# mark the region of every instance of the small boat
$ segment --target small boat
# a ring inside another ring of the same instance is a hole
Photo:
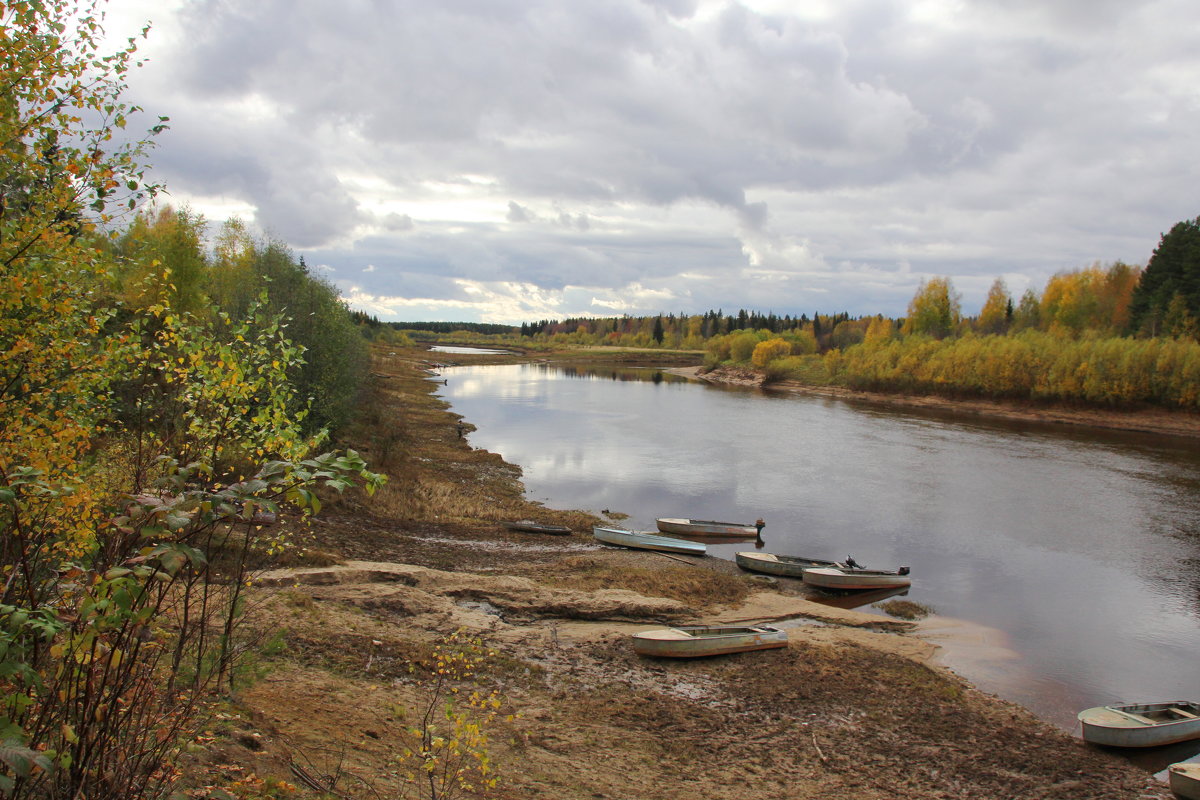
[[[804,582],[823,588],[841,590],[858,590],[905,587],[910,585],[909,568],[902,566],[897,571],[871,570],[842,566],[832,567],[803,568],[802,573]]]
[[[1104,706],[1086,709],[1077,715],[1082,727],[1082,738],[1089,743],[1117,747],[1153,747],[1200,738],[1200,703],[1189,701],[1172,701],[1159,703]]]
[[[677,518],[658,518],[656,522],[658,531],[680,535],[701,536],[720,536],[759,537],[765,523],[760,519],[753,524]]]
[[[804,568],[830,567],[840,567],[845,565],[838,562],[767,553],[753,552],[748,551],[735,553],[735,562],[741,568],[750,571],[786,577],[802,578],[802,572]]]
[[[633,650],[641,655],[684,658],[708,656],[756,650],[787,647],[788,637],[786,631],[767,625],[754,626],[696,626],[678,627],[646,631],[633,635]]]
[[[1200,800],[1200,763],[1183,762],[1170,765],[1168,769],[1168,775],[1169,787],[1176,795],[1185,800]]]
[[[515,531],[538,533],[556,535],[568,535],[572,533],[571,528],[564,526],[539,523],[531,520],[519,520],[517,521],[504,521],[501,523],[505,528]]]
[[[705,555],[707,547],[701,543],[666,537],[651,533],[596,526],[593,529],[594,538],[603,543],[638,549],[681,553],[693,555]]]

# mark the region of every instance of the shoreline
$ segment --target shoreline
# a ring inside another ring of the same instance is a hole
[[[1001,420],[1063,426],[1086,427],[1106,430],[1194,439],[1200,439],[1200,415],[1187,412],[1156,409],[1112,410],[1026,402],[976,399],[956,399],[933,395],[917,395],[871,392],[840,387],[811,386],[793,380],[763,385],[762,376],[749,370],[722,368],[700,375],[701,367],[682,367],[663,370],[670,373],[698,381],[760,388],[765,391],[773,391],[843,400],[897,408],[905,408]]]
[[[311,548],[312,558],[259,576],[254,628],[283,637],[269,677],[243,689],[234,721],[195,759],[193,785],[226,782],[231,763],[247,773],[289,779],[297,753],[308,767],[384,793],[404,793],[395,751],[428,698],[425,678],[429,648],[449,631],[460,629],[496,648],[482,684],[500,690],[512,716],[500,721],[488,748],[503,780],[497,797],[575,800],[647,796],[647,787],[672,787],[657,796],[744,800],[816,795],[829,800],[1007,797],[1016,800],[1170,796],[1165,786],[1121,757],[1094,749],[1027,709],[981,688],[941,660],[947,656],[945,622],[925,624],[813,603],[799,583],[747,575],[730,560],[664,558],[659,553],[597,546],[589,531],[599,519],[586,512],[551,509],[525,495],[520,468],[470,444],[470,426],[440,399],[418,357],[378,357],[372,405],[380,414],[353,442],[385,468],[391,480],[370,502],[355,494],[330,500],[325,510],[296,531],[296,543]],[[633,653],[627,638],[639,629],[700,622],[729,624],[786,618],[788,648],[693,660],[650,659]],[[561,538],[509,530],[502,522],[520,517],[569,526],[575,533]]]

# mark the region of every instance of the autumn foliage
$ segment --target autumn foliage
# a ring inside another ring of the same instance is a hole
[[[241,599],[251,562],[287,545],[266,523],[287,506],[309,514],[319,509],[316,487],[376,486],[380,480],[354,452],[314,454],[323,434],[299,426],[306,405],[288,376],[303,363],[302,352],[283,332],[283,320],[257,298],[237,319],[190,304],[170,278],[174,253],[164,251],[145,261],[139,284],[125,283],[110,236],[157,187],[144,183],[142,161],[150,137],[166,126],[161,118],[143,135],[128,137],[123,132],[140,111],[120,100],[135,53],[134,42],[113,54],[101,53],[102,17],[94,2],[0,2],[0,493],[0,794],[12,798],[113,800],[167,795],[175,778],[172,760],[196,725],[202,704],[212,689],[233,686],[240,652]],[[182,278],[190,266],[176,260]]]

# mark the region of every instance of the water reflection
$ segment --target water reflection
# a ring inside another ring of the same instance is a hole
[[[433,345],[429,347],[430,351],[452,354],[496,355],[511,355],[512,351],[479,347],[442,345]]]
[[[455,368],[443,395],[476,429],[470,441],[522,466],[528,495],[559,508],[614,509],[629,514],[628,527],[652,529],[657,517],[769,520],[764,534],[773,552],[839,561],[851,552],[860,563],[912,566],[912,599],[1004,637],[1006,657],[983,669],[986,689],[1021,703],[1070,731],[1078,709],[1112,703],[1200,697],[1200,457],[1200,444],[1144,435],[1090,431],[887,409],[836,400],[711,387],[647,369],[515,365]],[[711,543],[708,554],[730,559],[748,543]]]
[[[535,364],[532,368],[544,373],[554,373],[557,377],[581,380],[600,380],[646,382],[659,385],[664,382],[689,383],[687,378],[665,372],[661,368],[620,366],[598,367],[593,365],[549,364]]]
[[[751,535],[724,536],[704,535],[672,532],[668,534],[664,534],[656,530],[652,533],[666,536],[711,544],[726,544],[739,543],[745,546],[752,543],[756,549],[762,549],[765,545],[764,539]]]
[[[900,597],[907,596],[909,592],[909,587],[893,587],[878,590],[837,592],[824,591],[808,599],[823,605],[849,610],[871,605],[893,597]]]

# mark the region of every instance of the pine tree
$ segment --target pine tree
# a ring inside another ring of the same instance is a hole
[[[1178,294],[1191,317],[1200,317],[1200,216],[1195,219],[1179,222],[1168,233],[1163,235],[1136,287],[1130,305],[1130,326],[1133,331],[1155,335],[1161,332],[1161,324],[1174,297]]]

